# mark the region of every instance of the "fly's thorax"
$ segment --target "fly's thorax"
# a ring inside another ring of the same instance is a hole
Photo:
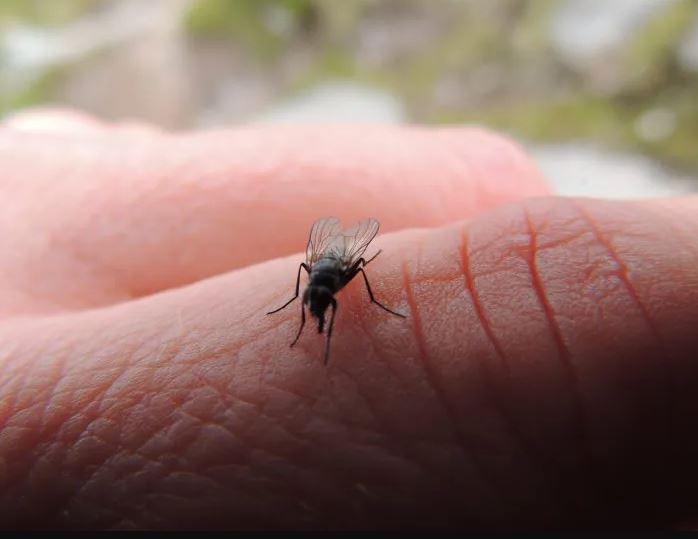
[[[333,257],[325,257],[316,261],[313,265],[311,269],[309,281],[309,287],[324,288],[328,289],[332,294],[339,290],[342,279],[342,275],[344,270],[341,261]]]

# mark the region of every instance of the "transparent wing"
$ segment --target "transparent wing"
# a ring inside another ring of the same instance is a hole
[[[379,229],[379,222],[373,218],[368,218],[361,221],[356,225],[346,230],[342,231],[331,237],[330,243],[327,248],[327,252],[341,260],[347,265],[351,265],[360,258],[376,235]]]
[[[311,265],[321,257],[326,252],[334,237],[340,233],[341,227],[339,219],[335,217],[326,217],[316,221],[312,226],[306,250],[306,263]]]

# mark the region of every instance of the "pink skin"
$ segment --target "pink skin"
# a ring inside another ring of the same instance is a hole
[[[370,127],[258,127],[173,136],[139,125],[108,126],[82,116],[54,111],[12,119],[0,132],[0,528],[315,528],[426,527],[489,528],[612,526],[674,526],[692,518],[698,402],[698,198],[640,202],[616,202],[551,197],[537,170],[515,145],[485,130]],[[311,221],[335,213],[348,223],[369,215],[380,218],[383,232],[367,252],[384,251],[367,269],[377,299],[409,316],[403,321],[370,304],[361,278],[340,293],[330,365],[322,366],[323,337],[308,327],[294,349],[288,348],[300,321],[300,300],[272,317],[263,314],[290,298]]]

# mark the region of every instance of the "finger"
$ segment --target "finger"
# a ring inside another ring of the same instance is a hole
[[[0,379],[5,418],[0,438],[3,485],[0,491],[0,523],[14,527],[41,522],[63,527],[224,528],[517,527],[660,525],[682,516],[686,491],[696,482],[695,450],[698,298],[697,198],[637,203],[544,199],[512,205],[470,222],[432,231],[407,231],[380,239],[383,254],[366,269],[377,299],[409,316],[402,320],[370,304],[362,282],[354,280],[341,292],[329,366],[322,365],[323,339],[309,325],[294,349],[287,347],[299,324],[299,301],[273,317],[262,314],[287,298],[292,288],[296,258],[275,261],[134,302],[90,312],[1,326],[1,340],[12,354]]]
[[[506,202],[548,191],[535,167],[514,144],[480,129],[418,129],[361,126],[357,127],[292,128],[262,127],[187,136],[76,136],[72,138],[18,134],[10,129],[0,134],[0,161],[6,174],[0,187],[6,204],[1,230],[8,261],[5,278],[16,298],[5,297],[4,304],[39,311],[100,305],[173,287],[239,267],[304,249],[310,224],[317,218],[336,213],[348,222],[371,215],[380,218],[384,232],[412,226],[434,226],[469,217]]]

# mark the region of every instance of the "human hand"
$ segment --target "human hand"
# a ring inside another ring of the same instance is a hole
[[[418,129],[383,127],[257,127],[173,136],[141,126],[107,126],[79,116],[57,114],[48,126],[21,116],[0,131],[0,528],[492,528],[674,525],[693,515],[698,325],[698,200],[692,197],[634,203],[552,197],[535,168],[515,146],[481,129]],[[311,221],[335,213],[347,224],[367,216],[378,217],[383,229],[370,248],[384,252],[367,270],[378,299],[409,316],[399,320],[370,304],[363,283],[357,278],[341,291],[329,365],[322,363],[323,337],[309,324],[295,348],[288,348],[300,321],[299,302],[272,317],[263,314],[291,297]]]

